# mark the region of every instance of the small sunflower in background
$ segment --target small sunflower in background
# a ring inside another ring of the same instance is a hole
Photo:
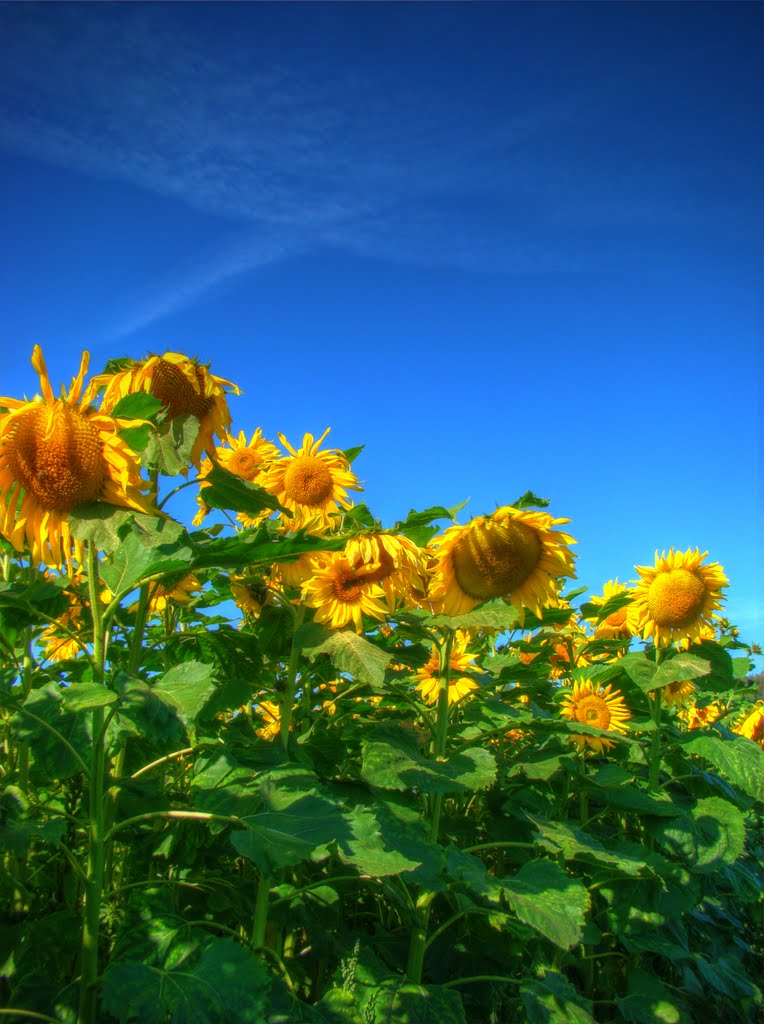
[[[281,709],[278,703],[266,700],[261,700],[256,707],[258,716],[263,723],[260,727],[255,730],[257,735],[266,741],[270,741],[278,737],[280,731],[281,719]]]
[[[363,571],[359,571],[351,564],[343,553],[319,553],[314,558],[312,576],[302,584],[302,597],[307,606],[315,609],[314,621],[339,629],[351,623],[359,634],[363,629],[363,616],[367,615],[378,620],[385,620],[387,609],[384,603],[385,593],[379,584],[368,579]]]
[[[362,491],[358,478],[351,472],[347,458],[337,449],[320,449],[329,432],[329,428],[316,440],[307,432],[299,449],[295,449],[282,434],[277,435],[289,454],[270,463],[259,483],[277,498],[280,504],[292,512],[292,517],[283,521],[287,530],[296,530],[303,527],[312,533],[324,533],[338,527],[340,509],[349,509],[354,504],[347,494],[348,490]]]
[[[216,446],[215,451],[215,464],[209,456],[202,461],[198,476],[200,491],[197,500],[200,508],[193,520],[193,525],[199,526],[210,510],[203,500],[204,489],[208,484],[205,479],[216,463],[233,474],[251,483],[260,483],[259,479],[269,462],[279,457],[280,453],[276,445],[262,437],[262,429],[258,427],[247,442],[245,431],[240,431],[237,438],[229,437],[226,445]],[[253,526],[271,514],[270,510],[265,510],[261,516],[253,517],[241,512],[236,518],[245,526]]]
[[[41,348],[35,345],[31,362],[39,375],[41,395],[30,401],[3,397],[0,402],[0,468],[0,531],[20,553],[27,547],[34,561],[56,569],[66,564],[70,576],[74,573],[73,558],[83,563],[84,545],[71,535],[68,517],[76,508],[98,501],[147,513],[154,511],[145,492],[148,485],[140,476],[140,461],[119,433],[133,421],[115,419],[91,408],[87,392],[83,397],[84,378],[89,365],[89,353],[83,352],[79,372],[59,399],[54,396]]]
[[[758,701],[753,708],[747,713],[733,726],[732,731],[754,741],[764,748],[764,702]]]
[[[671,683],[661,688],[661,700],[664,706],[668,707],[675,706],[682,707],[687,701],[694,700],[697,692],[697,687],[689,680],[683,680]]]
[[[729,582],[719,562],[703,564],[708,552],[700,553],[699,549],[676,552],[671,548],[668,553],[656,554],[655,566],[635,566],[641,578],[634,591],[633,611],[637,633],[645,639],[652,638],[656,646],[666,646],[673,642],[686,638],[693,640],[700,637],[702,629],[711,625],[712,614],[720,608],[724,599],[721,592]]]
[[[630,604],[625,606],[610,614],[600,621],[594,616],[587,617],[585,621],[590,622],[594,629],[594,638],[599,639],[617,639],[629,641],[633,635],[633,631],[630,613]],[[593,596],[589,599],[591,604],[601,606],[605,605],[608,601],[617,596],[631,594],[631,589],[624,584],[619,583],[617,578],[604,583],[602,596]]]
[[[450,656],[450,670],[448,692],[448,702],[450,706],[480,687],[477,681],[463,673],[471,670],[479,671],[474,662],[474,655],[468,653],[469,635],[458,629],[455,634]],[[435,646],[427,663],[416,671],[417,688],[426,704],[437,704],[440,687],[440,649]]]
[[[199,431],[190,454],[190,461],[198,470],[203,452],[211,456],[215,454],[215,437],[222,441],[226,439],[231,422],[226,389],[237,395],[241,392],[236,385],[209,372],[208,366],[179,353],[167,352],[163,356],[151,355],[141,362],[134,362],[125,369],[113,374],[106,373],[93,378],[89,386],[89,395],[93,398],[101,387],[105,387],[100,406],[101,411],[107,413],[114,408],[121,399],[132,393],[149,393],[162,402],[169,423],[181,415],[193,415],[199,422]]]
[[[625,734],[628,730],[626,723],[632,717],[621,692],[588,679],[583,679],[574,683],[572,691],[564,696],[560,714],[567,719],[611,732]],[[574,736],[570,740],[576,744],[579,751],[589,748],[598,753],[602,753],[614,747],[614,741],[604,737],[586,735]]]
[[[202,588],[202,584],[193,572],[179,578],[175,576],[162,582],[153,582],[150,587],[149,608],[149,614],[158,615],[164,612],[168,605],[187,606],[193,598]]]
[[[682,708],[679,713],[679,718],[685,723],[687,730],[692,730],[709,727],[715,722],[720,719],[725,709],[716,701],[699,707],[696,702],[687,707]]]
[[[532,512],[505,506],[488,516],[477,516],[466,525],[451,527],[430,542],[437,559],[428,598],[436,608],[448,615],[464,614],[488,599],[506,597],[521,610],[524,605],[540,616],[544,607],[558,600],[558,578],[574,576],[574,555],[568,547],[576,542],[571,536],[553,528],[570,520],[556,519],[544,512]]]

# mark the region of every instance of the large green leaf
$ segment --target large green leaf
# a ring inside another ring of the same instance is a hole
[[[651,690],[674,683],[701,677],[710,674],[711,666],[707,660],[692,654],[680,653],[661,664],[652,679],[649,688]]]
[[[38,810],[35,816],[29,815],[29,800],[22,790],[15,786],[9,784],[0,795],[0,849],[9,851],[18,855],[25,854],[31,843],[36,841],[54,844],[59,843],[68,827],[63,817],[43,817]]]
[[[63,704],[67,711],[77,712],[110,705],[118,700],[118,695],[106,686],[96,683],[84,681],[73,683],[62,691]]]
[[[698,801],[691,811],[669,822],[662,823],[653,831],[656,839],[664,849],[679,853],[696,872],[710,873],[718,870],[724,865],[732,865],[743,852],[745,841],[745,824],[743,815],[732,803],[718,797],[710,797]]]
[[[508,904],[520,920],[532,927],[559,948],[566,950],[580,942],[589,904],[589,894],[579,880],[568,877],[558,865],[548,860],[538,860],[524,864],[513,878],[501,880],[502,890]]]
[[[417,751],[415,743],[403,732],[390,730],[384,738],[365,741],[363,745],[361,775],[370,784],[381,788],[402,791],[417,788],[421,793],[434,794],[463,793],[482,789],[492,784],[496,775],[496,763],[492,754],[484,749],[469,749],[442,761],[426,758]]]
[[[195,416],[188,414],[176,416],[171,420],[164,423],[150,436],[142,454],[142,462],[148,468],[164,475],[173,476],[187,472],[190,466],[191,451],[199,433],[200,422]]]
[[[628,994],[624,997],[616,997],[616,1003],[625,1021],[631,1024],[681,1024],[692,1019],[688,1014],[688,1007],[684,1000],[673,991],[668,989],[656,975],[647,971],[640,967],[633,967],[628,974]]]
[[[589,835],[582,829],[566,823],[534,819],[528,815],[535,827],[537,841],[552,857],[562,854],[565,860],[581,858],[606,864],[628,875],[638,875],[649,870],[645,862],[639,858],[620,855],[617,851],[611,851],[606,848],[595,838]]]
[[[296,636],[296,643],[311,660],[322,654],[327,654],[337,672],[352,675],[355,680],[367,683],[373,686],[380,686],[384,683],[385,672],[392,659],[392,654],[384,651],[352,630],[330,630],[314,623],[309,623],[301,627]]]
[[[264,512],[279,511],[291,518],[291,512],[283,507],[272,494],[263,488],[240,477],[219,466],[214,466],[205,479],[205,485],[200,494],[205,504],[211,507],[245,513],[251,516],[257,516]]]
[[[539,978],[524,980],[520,988],[520,994],[525,1008],[527,1024],[594,1024],[591,1001],[580,995],[567,979],[556,971],[546,970]]]
[[[341,861],[357,868],[360,873],[376,877],[404,874],[410,882],[419,877],[416,872],[431,849],[431,845],[425,843],[423,835],[417,836],[413,834],[414,830],[410,827],[407,835],[405,827],[399,823],[395,838],[407,840],[408,854],[390,842],[392,829],[388,820],[388,829],[383,833],[373,808],[357,807],[346,818],[349,834],[344,834],[338,841],[338,854]],[[421,843],[415,842],[418,837]]]
[[[241,855],[254,862],[263,874],[269,875],[277,870],[309,860],[320,861],[329,856],[328,844],[341,839],[346,842],[352,833],[342,813],[336,805],[315,794],[309,794],[295,800],[286,808],[243,817],[241,822],[246,828],[232,832],[231,841]]]
[[[754,742],[744,737],[715,731],[689,734],[680,741],[685,752],[702,758],[715,768],[719,773],[746,795],[760,801],[764,800],[764,751]]]
[[[85,763],[89,763],[91,744],[91,727],[90,716],[65,711],[62,687],[54,683],[50,683],[39,689],[31,691],[22,705],[23,709],[13,716],[13,729],[17,739],[29,744],[33,763],[33,772],[35,777],[47,782],[51,779],[67,779],[82,770],[82,766],[72,752],[72,748]]]
[[[482,629],[502,631],[511,631],[518,628],[523,620],[520,610],[498,598],[483,604],[469,612],[457,616],[437,615],[426,621],[428,625],[443,626],[453,629]]]
[[[113,594],[120,597],[128,593],[143,581],[160,573],[191,572],[190,565],[194,550],[178,530],[179,524],[170,519],[148,517],[139,521],[133,520],[127,533],[123,535],[119,545],[101,566],[100,571],[101,577]]]
[[[161,699],[170,704],[176,709],[179,718],[184,725],[192,725],[200,715],[206,702],[215,693],[214,666],[194,661],[187,661],[175,666],[159,677],[153,684],[153,690]]]
[[[441,506],[435,506],[420,512],[411,510],[405,520],[397,522],[394,528],[395,532],[402,534],[421,546],[425,546],[432,537],[438,532],[438,528],[431,524],[448,519],[453,523],[456,515],[467,503],[466,501],[449,509]]]
[[[657,670],[654,661],[648,659],[645,652],[634,652],[626,655],[618,661],[619,668],[641,689],[646,693],[653,689],[653,680]]]
[[[59,618],[68,607],[70,598],[63,592],[61,585],[40,577],[29,583],[0,581],[0,611],[3,627],[19,631],[31,625],[49,624],[49,620]]]

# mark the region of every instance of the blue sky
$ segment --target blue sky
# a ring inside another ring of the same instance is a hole
[[[414,508],[471,500],[467,512],[482,514],[530,489],[552,499],[551,513],[570,518],[579,553],[578,578],[596,593],[612,576],[627,580],[660,549],[701,547],[731,578],[727,609],[749,640],[763,641],[760,453],[762,362],[763,31],[761,5],[733,3],[571,3],[122,4],[0,4],[0,395],[33,394],[32,346],[42,345],[54,382],[70,380],[86,347],[96,372],[109,357],[177,350],[212,361],[212,371],[237,382],[246,394],[232,401],[235,429],[283,432],[293,443],[330,425],[336,447],[367,446],[354,467],[365,482],[367,503],[387,526]]]

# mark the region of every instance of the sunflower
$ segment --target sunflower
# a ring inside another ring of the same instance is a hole
[[[363,632],[363,614],[382,621],[388,612],[381,602],[385,595],[384,591],[377,583],[368,581],[363,572],[358,572],[342,553],[322,553],[315,558],[313,575],[302,584],[302,596],[306,605],[316,609],[314,620],[320,623],[325,623],[332,628],[342,628],[352,622],[357,632]]]
[[[230,585],[231,595],[238,608],[246,615],[257,618],[260,614],[268,598],[268,589],[266,584],[261,578],[232,573],[230,577]]]
[[[733,727],[732,731],[756,742],[764,748],[764,703],[758,701],[752,710],[747,714]]]
[[[71,535],[68,514],[83,505],[99,501],[144,512],[154,511],[143,493],[147,485],[140,477],[139,459],[119,434],[130,423],[91,410],[87,396],[82,397],[84,377],[89,363],[89,353],[83,352],[78,375],[73,379],[68,392],[55,399],[40,346],[35,346],[31,362],[39,375],[42,396],[29,401],[0,397],[0,442],[0,531],[19,552],[29,548],[34,562],[60,568],[65,562],[70,575],[74,573],[72,558],[83,561],[83,543]]]
[[[559,679],[571,674],[573,668],[582,668],[590,666],[593,660],[584,653],[591,639],[577,624],[556,629],[560,639],[551,638],[543,643],[549,651],[550,675],[551,679]]]
[[[477,671],[477,667],[474,663],[474,655],[467,653],[469,636],[459,629],[455,634],[450,657],[450,668],[448,694],[448,702],[450,706],[478,688],[478,684],[472,677],[462,674],[470,670]],[[416,671],[416,676],[419,681],[416,688],[421,694],[424,701],[429,704],[437,704],[440,687],[440,652],[438,647],[434,646],[428,662]]]
[[[723,600],[721,590],[729,583],[719,563],[702,564],[709,552],[700,553],[699,549],[675,552],[673,548],[667,554],[656,555],[655,566],[635,566],[641,578],[635,589],[633,608],[637,633],[645,639],[652,637],[656,646],[664,646],[683,638],[698,639],[703,626],[711,625],[712,613],[720,607]]]
[[[43,648],[44,657],[51,661],[60,661],[75,658],[85,646],[81,637],[84,628],[83,617],[83,605],[73,602],[69,607],[59,618],[55,623],[51,623],[39,636],[39,641]]]
[[[167,580],[163,582],[154,582],[151,586],[149,602],[149,613],[158,615],[165,611],[168,605],[187,606],[195,594],[201,590],[202,585],[193,572],[173,581]]]
[[[591,622],[594,628],[594,634],[596,639],[615,639],[630,640],[633,632],[630,620],[630,605],[626,605],[618,610],[608,615],[600,622],[596,616],[587,617],[585,621]],[[616,579],[604,583],[602,596],[592,596],[589,602],[594,605],[602,606],[615,596],[630,594],[630,589]]]
[[[238,395],[241,391],[233,383],[210,373],[208,366],[179,353],[167,352],[162,356],[151,355],[141,362],[135,362],[126,369],[115,374],[103,374],[92,378],[88,394],[94,396],[101,387],[105,386],[100,408],[102,412],[110,412],[125,395],[146,391],[162,402],[168,422],[182,415],[193,415],[199,422],[199,430],[190,454],[190,462],[199,469],[202,451],[211,456],[215,453],[214,435],[225,441],[231,421],[226,395],[226,388]]]
[[[448,615],[462,614],[491,598],[506,597],[519,608],[526,606],[540,616],[544,606],[557,599],[557,578],[573,576],[573,554],[567,546],[575,542],[571,536],[551,528],[570,520],[556,519],[543,512],[531,512],[508,506],[499,509],[491,515],[476,517],[468,525],[451,527],[430,542],[438,558],[428,596],[434,607]]]
[[[675,706],[680,706],[689,700],[694,699],[697,689],[695,685],[689,680],[683,680],[671,683],[661,688],[661,701],[667,707]]]
[[[679,716],[685,723],[688,730],[692,730],[700,728],[704,728],[711,725],[719,719],[723,713],[723,707],[715,701],[704,706],[700,707],[695,703],[688,707],[680,709]]]
[[[572,693],[566,694],[560,712],[564,718],[601,729],[624,734],[628,731],[625,723],[630,719],[631,714],[620,691],[613,691],[610,685],[603,687],[598,683],[588,679],[583,679],[574,683]],[[603,737],[584,735],[570,737],[580,751],[588,747],[600,754],[614,746],[613,741]]]
[[[272,740],[278,737],[280,731],[281,721],[281,709],[279,704],[271,701],[261,700],[257,705],[257,710],[264,724],[255,730],[257,735],[268,741]]]
[[[244,431],[240,431],[237,438],[229,437],[226,445],[215,447],[215,462],[233,474],[252,483],[257,482],[268,462],[278,457],[280,453],[276,445],[262,437],[262,429],[258,427],[248,442]],[[200,509],[193,520],[193,525],[199,526],[210,510],[203,500],[203,490],[208,484],[205,480],[214,465],[213,460],[208,457],[202,461],[199,473],[200,492],[197,499]],[[252,526],[271,514],[269,510],[264,510],[263,514],[255,517],[240,512],[237,517],[244,526]]]
[[[359,574],[363,573],[367,582],[378,583],[384,590],[389,611],[393,611],[399,603],[413,608],[424,599],[426,593],[429,562],[429,554],[405,536],[378,532],[359,535],[349,540],[344,552],[346,558]]]
[[[290,454],[271,463],[260,481],[262,486],[276,496],[280,504],[292,512],[292,517],[284,522],[287,529],[296,530],[303,527],[312,533],[322,533],[338,527],[340,507],[348,510],[354,503],[348,498],[347,490],[361,491],[361,487],[355,475],[350,471],[348,460],[338,449],[318,450],[331,429],[327,429],[317,441],[310,432],[304,435],[302,446],[296,451],[281,433],[278,438]]]

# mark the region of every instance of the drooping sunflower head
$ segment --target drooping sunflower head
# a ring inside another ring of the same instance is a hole
[[[461,614],[492,598],[505,597],[518,607],[528,607],[540,616],[544,606],[558,599],[557,581],[562,577],[574,577],[574,555],[568,546],[576,542],[567,534],[553,528],[570,520],[553,518],[546,513],[521,510],[507,505],[488,516],[478,516],[466,525],[451,527],[430,542],[438,559],[428,597],[435,607],[449,615]]]
[[[197,501],[200,508],[193,521],[194,525],[199,526],[210,510],[204,501],[204,488],[210,485],[205,480],[216,463],[235,475],[252,483],[260,483],[260,478],[268,464],[280,454],[276,445],[262,437],[262,429],[258,427],[248,442],[244,431],[240,431],[237,438],[229,436],[226,444],[215,447],[214,460],[207,456],[202,462],[198,474],[200,489]],[[266,509],[261,516],[253,517],[241,512],[237,517],[243,526],[253,526],[270,515],[270,511]]]
[[[320,553],[315,556],[311,577],[302,584],[302,596],[306,605],[316,609],[314,617],[316,622],[325,623],[332,628],[342,628],[352,622],[357,632],[363,632],[363,615],[382,621],[388,612],[382,601],[385,593],[377,583],[367,580],[363,572],[358,572],[349,562],[343,553]]]
[[[595,629],[595,638],[600,639],[621,639],[625,641],[630,640],[633,632],[630,613],[631,605],[625,604],[624,606],[609,614],[600,622],[596,616],[589,617],[585,620],[592,623]],[[602,595],[595,595],[590,598],[590,603],[597,606],[602,606],[616,596],[626,596],[630,594],[630,589],[616,579],[605,582]]]
[[[680,707],[689,701],[694,699],[697,689],[691,680],[681,680],[669,684],[661,688],[661,701],[667,707],[676,706]]]
[[[752,709],[744,714],[733,727],[732,731],[754,741],[764,748],[764,702],[758,701]]]
[[[582,679],[574,683],[572,691],[563,698],[560,714],[567,719],[608,731],[624,734],[628,731],[627,723],[631,715],[621,692],[588,679]],[[583,735],[575,735],[570,738],[580,750],[589,748],[599,754],[614,747],[614,742],[606,737]]]
[[[149,603],[149,613],[158,615],[164,612],[168,605],[175,605],[181,607],[187,606],[193,598],[202,588],[202,584],[194,573],[158,580],[151,585]]]
[[[423,601],[426,594],[430,562],[430,553],[419,547],[410,539],[402,535],[377,532],[361,534],[350,539],[345,548],[345,556],[350,564],[369,582],[378,583],[384,590],[389,610],[393,611],[399,604],[414,608]]]
[[[58,568],[66,563],[70,574],[74,572],[72,559],[83,560],[82,544],[71,535],[68,514],[81,506],[98,501],[150,513],[152,509],[144,492],[147,486],[140,476],[140,462],[119,434],[128,423],[92,410],[87,395],[82,395],[90,354],[83,352],[79,373],[72,381],[69,391],[55,399],[40,346],[35,346],[32,361],[40,380],[41,396],[31,401],[0,397],[0,406],[8,410],[0,415],[0,531],[19,552],[28,547],[35,562]]]
[[[713,701],[702,706],[694,703],[687,707],[683,707],[679,713],[679,718],[683,720],[688,730],[692,730],[709,727],[721,717],[725,710],[718,701]]]
[[[637,632],[645,639],[652,638],[656,646],[664,646],[684,638],[695,639],[699,637],[704,626],[710,625],[713,612],[720,608],[724,599],[721,592],[729,583],[719,563],[703,564],[708,552],[700,553],[699,549],[675,552],[673,548],[666,554],[656,555],[655,566],[635,566],[641,578],[635,587],[633,609]]]
[[[191,463],[199,469],[202,453],[215,454],[214,436],[225,441],[231,421],[226,388],[235,394],[240,394],[239,388],[231,382],[210,373],[208,366],[179,353],[167,352],[163,356],[152,355],[115,374],[103,374],[93,378],[88,390],[88,397],[94,397],[98,390],[105,385],[100,407],[102,412],[110,412],[125,395],[140,392],[150,393],[162,403],[168,422],[181,415],[191,415],[199,421],[199,431],[191,451]]]
[[[477,673],[478,669],[474,662],[474,655],[468,652],[469,635],[463,631],[456,631],[450,654],[448,685],[448,704],[450,705],[460,700],[478,688],[477,680],[464,674],[471,670]],[[439,694],[441,673],[440,668],[440,649],[435,646],[427,663],[416,671],[417,688],[426,704],[437,704]]]
[[[317,441],[310,432],[305,434],[300,449],[293,448],[282,434],[277,435],[289,454],[270,463],[259,483],[274,495],[284,507],[292,511],[292,517],[283,523],[290,531],[303,527],[313,533],[322,533],[336,528],[339,524],[339,511],[353,507],[346,491],[362,489],[357,478],[350,470],[348,460],[338,449],[321,450],[320,446],[330,431],[328,427]]]

